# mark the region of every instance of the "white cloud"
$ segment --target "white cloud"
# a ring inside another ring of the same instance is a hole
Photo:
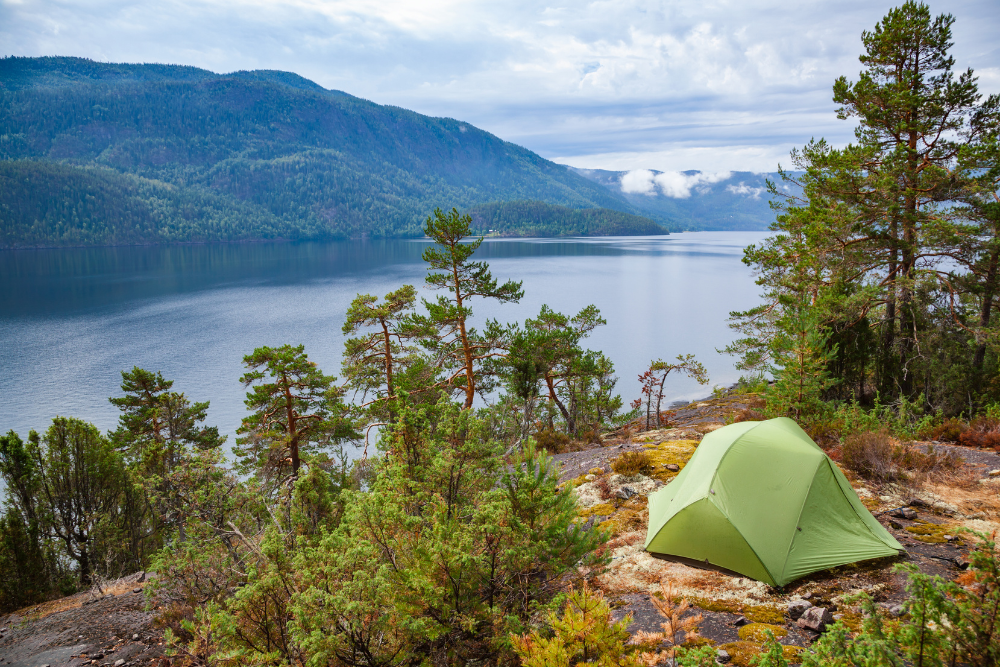
[[[664,172],[656,175],[655,180],[663,195],[672,198],[689,198],[693,188],[718,182],[730,178],[732,172],[702,173],[695,173],[691,174],[676,171],[672,172]]]
[[[682,199],[690,197],[692,189],[725,180],[731,177],[731,172],[701,173],[685,173],[677,171],[656,173],[646,169],[637,169],[626,172],[621,179],[621,188],[624,193],[654,195],[659,191],[663,196]]]
[[[730,185],[726,186],[726,190],[734,194],[752,197],[754,199],[760,199],[761,194],[765,192],[765,188],[748,186],[741,181],[738,186]]]
[[[654,172],[644,169],[639,169],[628,172],[621,177],[621,188],[624,193],[633,194],[640,194],[655,195]]]

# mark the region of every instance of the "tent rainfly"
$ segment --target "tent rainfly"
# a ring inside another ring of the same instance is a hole
[[[774,586],[782,586],[815,571],[864,560],[901,554],[905,550],[863,505],[840,470],[795,422],[785,417],[759,422],[741,422],[721,428],[705,436],[690,461],[672,482],[649,496],[649,522],[645,547],[651,554],[738,573]]]

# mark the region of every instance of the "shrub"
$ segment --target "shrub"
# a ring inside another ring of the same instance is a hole
[[[844,465],[864,478],[880,481],[889,481],[898,477],[893,462],[893,444],[886,430],[874,432],[865,432],[848,435],[841,449],[841,455]]]
[[[995,449],[1000,446],[1000,420],[989,413],[975,418],[963,432],[959,435],[958,442],[964,446]]]
[[[549,429],[545,429],[536,432],[534,436],[538,449],[543,450],[550,454],[556,454],[571,451],[571,437],[565,433]]]
[[[958,419],[953,418],[949,418],[939,425],[933,428],[930,433],[930,438],[937,441],[948,442],[959,442],[961,436],[968,429],[968,425]]]
[[[625,476],[631,476],[639,474],[649,475],[652,471],[652,460],[648,452],[644,451],[625,452],[611,462],[611,466],[615,473]]]
[[[569,594],[564,612],[561,618],[555,613],[550,614],[548,620],[554,636],[546,638],[537,630],[525,635],[511,637],[514,648],[525,667],[548,667],[559,664],[567,666],[592,663],[608,667],[641,667],[640,657],[626,648],[629,637],[627,628],[631,621],[630,615],[617,622],[611,621],[611,610],[601,593],[585,587]]]
[[[905,471],[920,472],[928,472],[958,469],[962,463],[961,458],[953,452],[943,452],[929,445],[922,451],[916,447],[897,444],[890,437],[886,430],[853,434],[847,437],[839,451],[839,458],[847,467],[863,477],[875,481],[891,481],[905,476]]]

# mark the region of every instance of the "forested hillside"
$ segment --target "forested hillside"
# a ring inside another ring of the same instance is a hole
[[[654,235],[667,233],[665,229],[648,218],[608,209],[576,209],[534,201],[515,201],[479,205],[470,210],[473,229],[478,233],[492,233],[502,236],[533,236],[537,237],[570,236]]]
[[[292,73],[263,71],[219,75],[192,67],[106,64],[75,58],[0,58],[0,155],[6,187],[0,192],[3,246],[295,238],[419,236],[421,223],[436,206],[466,208],[494,202],[532,200],[578,209],[602,208],[638,213],[622,196],[564,167],[458,120],[428,117],[396,107],[382,106],[336,91],[329,91]],[[560,223],[548,219],[544,224],[555,231]]]

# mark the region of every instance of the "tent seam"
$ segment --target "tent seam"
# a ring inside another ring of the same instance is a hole
[[[805,507],[808,502],[818,471],[828,457],[824,454],[819,464],[814,470],[808,487],[802,501],[798,515],[797,514],[795,525],[796,529],[792,531],[792,538],[786,548],[786,555],[782,565],[781,575],[783,580],[785,575],[792,547],[799,531],[798,529],[801,525],[801,520]]]
[[[764,561],[759,555],[741,530],[733,524],[730,516],[710,498],[706,498],[719,512],[723,516],[725,517],[726,521],[732,528],[744,541],[765,572],[767,572],[775,583],[774,585],[778,586],[777,580],[769,569]]]
[[[756,425],[746,431],[732,441],[716,465],[712,476],[710,480],[710,490],[713,488],[723,462],[729,455],[732,450],[735,443],[741,440],[745,436],[760,426],[766,423],[768,420],[763,421],[758,421]]]
[[[847,496],[837,476],[835,471],[831,470],[838,487],[842,495],[848,503],[855,515],[867,529],[871,536],[884,545],[889,548],[899,551],[887,543],[878,535],[871,528]],[[835,465],[829,457],[825,457],[829,466]]]

